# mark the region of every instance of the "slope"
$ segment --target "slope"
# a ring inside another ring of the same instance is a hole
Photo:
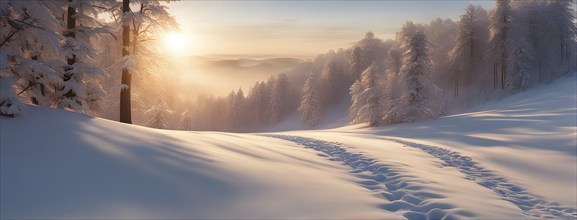
[[[313,132],[297,131],[284,133],[295,136],[306,137],[329,142],[338,142],[353,152],[384,162],[393,160],[389,154],[402,158],[400,162],[405,167],[417,167],[412,173],[417,173],[425,169],[427,163],[434,163],[437,167],[449,168],[455,171],[441,175],[437,169],[434,174],[420,175],[419,179],[433,178],[432,182],[439,184],[443,190],[450,189],[467,189],[466,192],[455,192],[447,196],[461,208],[473,203],[474,199],[489,195],[497,196],[497,200],[506,201],[526,217],[549,218],[567,218],[572,219],[577,217],[577,120],[576,75],[574,73],[549,85],[545,85],[486,105],[474,112],[449,116],[435,120],[373,128],[360,128],[356,126]],[[419,152],[432,160],[406,160],[406,152],[393,150],[391,142]],[[477,211],[483,210],[494,213],[500,213],[494,209],[478,204],[470,208]],[[468,183],[454,185],[445,181],[449,176],[460,177],[450,182],[455,183],[468,179]],[[490,217],[472,211],[474,217]],[[372,146],[368,144],[371,139],[380,140]],[[502,213],[496,217],[514,218]],[[492,200],[488,198],[482,201]]]
[[[553,218],[576,219],[577,156],[575,136],[577,132],[576,75],[493,103],[475,112],[445,117],[435,120],[375,128],[344,127],[330,130],[296,131],[262,134],[232,134],[228,133],[164,131],[129,125],[58,110],[30,106],[26,115],[18,118],[0,118],[0,218],[348,218],[410,219],[471,218]]]
[[[352,179],[341,165],[318,159],[315,153],[290,144],[268,138],[251,135],[165,131],[123,124],[59,110],[30,106],[24,116],[17,118],[0,118],[0,218],[156,218],[160,219],[177,218],[361,218],[395,217],[394,213],[383,215],[376,206],[378,199],[368,196],[362,187],[350,183]]]

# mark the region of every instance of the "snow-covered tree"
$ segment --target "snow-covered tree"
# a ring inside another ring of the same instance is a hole
[[[403,27],[400,33],[401,46],[404,51],[400,76],[404,85],[403,94],[400,100],[400,103],[396,103],[385,115],[385,120],[392,123],[411,122],[434,117],[440,113],[440,107],[434,105],[439,103],[438,98],[440,91],[437,86],[432,83],[431,76],[431,63],[428,50],[428,40],[422,29],[419,28],[411,22],[407,22]]]
[[[521,45],[516,47],[512,54],[515,61],[512,66],[512,76],[507,79],[507,83],[506,88],[509,93],[514,93],[519,91],[523,91],[529,88],[530,84],[530,70],[529,70],[532,58],[529,52],[528,45]]]
[[[59,71],[58,67],[61,62],[57,58],[61,56],[62,52],[61,42],[63,38],[60,31],[61,27],[59,19],[55,17],[51,8],[57,8],[58,4],[54,1],[26,1],[10,0],[0,2],[0,32],[2,33],[0,41],[0,54],[1,64],[0,75],[4,78],[10,78],[13,80],[5,80],[5,85],[8,82],[13,82],[18,86],[14,87],[10,86],[5,89],[18,89],[17,94],[24,99],[28,99],[31,103],[46,106],[53,106],[55,102],[55,87],[62,85],[62,80],[58,77]]]
[[[543,74],[542,81],[549,82],[556,78],[569,72],[572,67],[575,69],[577,52],[574,48],[576,43],[576,34],[577,30],[575,22],[576,6],[571,0],[553,0],[547,2],[541,10],[545,11],[540,18],[540,19],[545,21],[546,33],[538,39],[542,42],[544,51],[539,51],[542,53],[541,58],[543,58],[541,69],[544,73]]]
[[[251,120],[252,125],[254,128],[258,127],[262,125],[268,125],[270,120],[270,90],[268,85],[264,82],[259,82],[254,85],[251,90],[248,99],[248,105],[247,111],[250,115],[247,116],[252,119]]]
[[[460,89],[470,87],[473,81],[478,82],[483,86],[486,80],[481,67],[488,37],[488,21],[487,12],[481,7],[470,4],[467,7],[464,14],[459,19],[457,32],[455,38],[456,46],[449,52],[449,57],[454,75],[454,95],[459,97]]]
[[[531,67],[535,73],[533,75],[537,82],[541,82],[546,81],[549,77],[544,73],[548,73],[549,62],[545,62],[555,53],[547,55],[551,51],[551,47],[548,42],[551,38],[550,30],[551,28],[549,21],[550,15],[547,1],[513,1],[516,14],[516,18],[515,23],[517,31],[520,31],[524,33],[517,33],[519,36],[524,38],[530,46],[535,62]]]
[[[289,92],[289,86],[290,88],[288,77],[285,73],[281,73],[281,74],[277,76],[273,83],[272,88],[271,101],[270,105],[271,113],[272,118],[271,119],[273,123],[278,123],[286,114],[287,108],[287,104]]]
[[[162,38],[167,32],[174,31],[179,29],[173,16],[169,13],[167,4],[172,0],[124,0],[128,6],[128,10],[123,12],[120,22],[123,26],[123,36],[128,36],[128,39],[123,39],[126,57],[127,61],[123,70],[122,79],[122,84],[127,86],[121,92],[121,101],[125,106],[120,108],[125,117],[124,121],[131,123],[139,123],[139,114],[133,118],[131,110],[145,109],[155,104],[148,99],[140,100],[134,100],[138,97],[147,97],[154,94],[147,88],[163,86],[166,82],[165,78],[172,76],[176,76],[176,74],[167,74],[161,75],[160,73],[170,72],[173,65],[171,58],[166,53],[159,45],[158,39]],[[167,94],[166,99],[167,104],[171,105],[174,94]],[[168,87],[167,93],[170,93],[176,82],[169,82],[173,85]],[[132,106],[131,101],[136,102],[133,104],[143,104],[140,106]]]
[[[14,117],[20,114],[22,114],[25,108],[24,104],[19,100],[18,95],[14,92],[13,87],[14,83],[12,78],[0,76],[0,115]]]
[[[376,66],[377,65],[370,65],[361,75],[361,79],[356,81],[350,88],[350,93],[352,101],[349,113],[351,123],[368,123],[369,126],[374,127],[380,125],[382,122],[384,108],[383,97],[383,91],[378,82],[379,74],[382,74]]]
[[[352,71],[354,79],[358,79],[362,72],[368,68],[369,66],[374,65],[374,68],[384,68],[385,56],[390,46],[389,44],[385,44],[381,39],[375,37],[374,32],[367,32],[364,38],[355,44],[352,49],[352,54],[351,58],[352,66]]]
[[[307,79],[303,89],[303,93],[298,111],[300,114],[303,122],[309,126],[313,126],[317,125],[320,121],[322,112],[321,105],[321,98],[318,90],[318,86],[316,80],[317,80],[315,75],[311,74],[308,79]]]
[[[104,95],[101,86],[95,86],[100,80],[105,73],[103,69],[95,65],[94,57],[97,57],[97,52],[92,44],[92,38],[100,34],[108,34],[112,31],[98,17],[107,10],[111,10],[115,6],[115,1],[109,0],[77,0],[65,2],[63,12],[65,15],[66,28],[63,32],[64,40],[63,50],[66,62],[63,67],[64,71],[61,76],[63,84],[57,88],[57,105],[61,108],[66,108],[88,112],[92,106],[97,108],[99,99]]]
[[[332,51],[327,52],[328,60],[323,69],[321,73],[322,81],[318,82],[320,86],[320,91],[323,98],[322,99],[323,106],[327,107],[338,103],[343,97],[346,93],[347,89],[350,85],[348,82],[348,78],[347,71],[349,69],[347,65],[348,61],[345,60],[346,54],[342,49],[337,52]]]
[[[192,115],[191,111],[189,111],[188,107],[181,113],[180,118],[181,125],[180,123],[180,129],[183,130],[187,131],[192,130]]]
[[[246,101],[243,90],[240,88],[235,92],[233,91],[230,96],[230,104],[229,108],[230,116],[230,120],[231,126],[233,131],[240,131],[245,128],[244,127],[244,123],[245,121],[244,117],[246,112],[245,109],[245,103]]]
[[[421,25],[430,43],[430,47],[431,67],[433,74],[431,77],[434,83],[447,90],[452,86],[450,82],[451,75],[449,69],[450,65],[449,58],[449,52],[453,49],[455,44],[454,37],[458,27],[457,23],[450,19],[446,19],[436,18],[428,24]]]
[[[506,79],[509,72],[509,67],[511,63],[512,45],[513,38],[511,33],[513,17],[513,10],[510,4],[510,0],[496,0],[496,5],[490,14],[490,25],[489,52],[488,56],[492,58],[493,66],[493,78],[494,88],[497,88],[498,82],[501,81],[501,89],[504,90],[506,83]],[[501,74],[500,81],[498,77],[499,70]]]
[[[108,0],[99,1],[89,0],[77,0],[73,1],[57,0],[35,1],[11,1],[2,1],[2,16],[0,20],[0,27],[4,34],[0,48],[6,56],[2,56],[2,59],[6,59],[8,68],[3,70],[2,76],[15,79],[20,91],[16,94],[25,99],[29,99],[32,104],[70,109],[87,113],[98,106],[102,93],[99,80],[104,73],[103,68],[95,66],[92,58],[97,55],[92,40],[95,36],[101,33],[106,33],[107,30],[98,18],[103,9],[111,6],[116,1]]]
[[[171,113],[172,115],[172,111],[169,107],[165,100],[161,97],[160,99],[159,97],[157,104],[147,111],[146,112],[150,117],[150,119],[147,126],[160,129],[167,129],[168,127],[168,118]]]

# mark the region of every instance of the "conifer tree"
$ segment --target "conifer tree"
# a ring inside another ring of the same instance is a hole
[[[361,79],[356,81],[351,88],[351,92],[352,104],[350,110],[350,115],[351,123],[368,123],[369,126],[374,127],[378,126],[382,123],[383,113],[383,91],[380,84],[378,82],[378,75],[383,73],[378,72],[379,68],[374,65],[370,65],[361,75]]]
[[[434,104],[438,104],[438,98],[440,91],[437,86],[432,83],[430,67],[431,63],[428,51],[428,40],[422,29],[419,28],[411,22],[407,22],[403,27],[400,33],[402,42],[401,47],[405,52],[402,59],[402,64],[400,75],[404,88],[400,103],[396,103],[393,108],[386,113],[385,120],[392,123],[412,122],[433,117],[437,115],[439,110]]]
[[[496,7],[491,11],[490,18],[489,57],[493,58],[493,80],[494,88],[498,88],[498,82],[501,82],[500,89],[504,90],[511,60],[512,50],[512,39],[511,32],[513,16],[513,10],[510,4],[510,0],[496,0]],[[498,76],[499,71],[501,74],[500,80]]]
[[[300,105],[298,110],[301,115],[302,121],[309,126],[313,126],[317,125],[320,121],[322,112],[321,109],[320,95],[318,91],[318,88],[315,75],[311,74],[306,81],[303,90],[303,94]]]

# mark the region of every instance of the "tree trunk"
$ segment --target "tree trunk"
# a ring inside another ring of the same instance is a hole
[[[67,29],[64,34],[65,37],[75,39],[76,35],[74,30],[76,26],[76,8],[70,6],[72,0],[69,0],[69,5],[67,9],[67,16],[66,21],[67,25]],[[74,77],[73,73],[69,72],[72,70],[72,65],[77,62],[76,61],[76,55],[72,53],[72,57],[66,57],[68,66],[64,67],[65,72],[64,74],[63,81],[66,82],[74,78]],[[71,90],[65,92],[64,96],[68,98],[71,98],[76,96],[76,94]]]
[[[455,88],[454,95],[456,98],[459,94],[459,72],[458,70],[455,74],[455,86],[454,84]]]
[[[75,39],[75,34],[74,29],[76,26],[76,17],[75,19],[76,13],[76,9],[70,6],[68,6],[67,11],[67,30],[66,30],[64,35],[65,37],[69,37]],[[67,64],[69,65],[73,65],[76,61],[76,56],[74,55],[71,57],[67,57]],[[69,0],[69,3],[73,2],[71,1],[73,0]]]
[[[131,115],[131,76],[127,68],[122,69],[122,79],[121,83],[127,87],[122,89],[121,88],[120,97],[120,122],[132,124]],[[125,57],[129,55],[130,39],[130,29],[129,25],[125,22],[123,22],[122,49],[122,56]],[[129,5],[131,0],[123,0],[123,16],[130,11]]]
[[[496,63],[494,63],[493,73],[494,83],[494,89],[498,88],[497,87],[497,77],[498,73],[497,75],[498,64]]]
[[[501,83],[501,89],[503,90],[505,89],[506,73],[507,69],[506,71],[506,64],[502,64]]]

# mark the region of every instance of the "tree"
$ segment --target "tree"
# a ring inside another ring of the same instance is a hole
[[[248,98],[249,106],[247,110],[248,113],[252,114],[248,116],[252,119],[253,129],[263,125],[268,125],[271,117],[270,116],[270,89],[265,82],[260,82],[255,84],[252,88]]]
[[[131,107],[131,76],[129,72],[127,67],[122,69],[122,77],[121,84],[125,86],[120,93],[120,122],[132,124]],[[123,21],[122,22],[122,54],[123,58],[127,58],[130,54],[129,50],[130,44],[130,28],[127,17],[130,12],[130,0],[123,0],[122,3]]]
[[[8,68],[3,70],[2,76],[14,79],[20,90],[17,94],[25,99],[29,99],[32,104],[70,109],[87,113],[97,107],[103,92],[99,84],[99,80],[105,73],[102,68],[94,65],[93,59],[96,55],[95,45],[90,41],[99,34],[104,33],[109,30],[96,18],[103,8],[110,8],[114,1],[110,0],[97,1],[89,0],[48,0],[46,1],[2,1],[2,17],[0,21],[3,33],[8,33],[3,36],[1,47],[5,54],[1,59],[6,59]]]
[[[49,9],[49,5],[56,3],[51,1],[42,2],[38,1],[31,2],[12,0],[10,1],[0,1],[0,10],[1,14],[0,21],[0,32],[3,33],[0,40],[0,62],[2,65],[0,71],[0,77],[10,79],[4,79],[4,85],[9,86],[6,88],[7,94],[15,93],[24,99],[28,99],[32,104],[47,106],[53,106],[55,97],[53,88],[61,84],[56,68],[50,58],[61,56],[61,44],[62,36],[59,32],[55,31],[59,26],[59,21]],[[14,99],[11,103],[17,103]],[[17,86],[8,85],[12,83]],[[9,89],[13,91],[8,93]],[[4,105],[9,104],[6,101]]]
[[[545,55],[547,59],[544,64],[548,76],[544,79],[548,82],[560,76],[570,72],[571,68],[576,66],[575,62],[577,54],[576,50],[574,50],[576,42],[576,34],[577,30],[575,22],[575,16],[576,12],[574,3],[572,4],[570,0],[551,0],[553,1],[548,1],[545,8],[546,12],[542,19],[546,21],[545,25],[548,27],[545,38],[544,46],[547,51]]]
[[[481,7],[470,4],[467,7],[464,14],[459,19],[457,32],[455,38],[456,46],[449,52],[449,59],[451,63],[451,69],[454,73],[454,96],[459,96],[460,88],[468,88],[473,80],[480,82],[483,86],[485,79],[481,70],[482,58],[485,53],[484,47],[486,48],[488,33],[487,25],[488,26],[487,12]]]
[[[161,97],[160,99],[159,97],[158,103],[146,112],[149,116],[150,114],[150,119],[147,126],[160,129],[164,129],[168,128],[168,116],[173,113],[172,112],[168,106],[168,105],[165,100]]]
[[[240,131],[244,129],[244,118],[243,118],[245,114],[245,104],[246,100],[245,99],[243,90],[240,87],[237,92],[231,92],[230,99],[230,114],[231,126],[233,131]]]
[[[401,47],[404,51],[400,75],[404,86],[404,92],[399,102],[385,114],[385,120],[392,123],[411,122],[424,119],[431,118],[437,115],[441,109],[433,105],[439,102],[438,98],[440,91],[437,86],[432,83],[430,67],[431,63],[428,51],[428,41],[424,32],[411,22],[407,22],[403,27],[400,33]]]
[[[287,104],[289,92],[289,87],[290,87],[287,75],[284,73],[280,73],[282,74],[278,75],[272,86],[273,86],[271,97],[271,114],[272,118],[271,119],[273,123],[278,123],[286,114],[287,108]]]
[[[0,76],[0,115],[4,115],[7,116],[14,117],[22,113],[25,107],[23,103],[19,100],[18,96],[14,91],[12,87],[14,83],[10,77],[4,77]]]
[[[449,70],[450,65],[449,58],[449,51],[454,48],[455,44],[454,37],[458,28],[458,24],[450,19],[444,19],[438,18],[431,21],[428,25],[426,24],[422,25],[425,33],[430,43],[429,47],[431,60],[431,70],[433,74],[431,77],[434,83],[447,90],[452,87],[451,81],[450,80],[452,77]]]
[[[351,59],[352,67],[353,78],[357,80],[363,71],[367,69],[369,66],[374,65],[374,68],[383,68],[385,60],[384,58],[390,46],[386,44],[380,39],[375,37],[374,32],[367,32],[364,38],[358,42],[353,46]]]
[[[509,0],[496,0],[496,5],[490,14],[490,28],[489,49],[490,57],[494,57],[493,62],[493,74],[494,88],[497,88],[498,81],[498,73],[500,68],[501,76],[500,80],[501,82],[501,89],[505,90],[505,84],[508,72],[508,66],[510,65],[511,61],[512,48],[511,25],[513,18],[513,11]]]
[[[180,129],[183,130],[187,131],[192,130],[192,123],[191,125],[192,119],[192,115],[191,111],[189,111],[188,107],[181,113],[180,118],[181,123],[180,125]]]
[[[66,108],[88,112],[91,108],[98,107],[98,102],[103,95],[102,87],[94,85],[100,84],[100,79],[105,73],[104,68],[97,67],[94,62],[97,52],[91,42],[91,39],[101,34],[108,34],[111,32],[109,27],[104,25],[97,17],[105,11],[113,8],[115,1],[109,0],[68,0],[64,7],[64,13],[66,16],[66,27],[63,32],[64,40],[63,50],[66,62],[66,64],[62,67],[64,71],[61,76],[63,83],[61,86],[56,87],[57,93],[57,105],[61,108]]]
[[[131,121],[134,123],[139,123],[139,109],[147,109],[155,104],[153,100],[143,98],[155,94],[147,88],[164,86],[167,77],[174,77],[168,81],[172,84],[165,89],[167,94],[165,100],[170,107],[173,103],[173,89],[176,85],[178,75],[172,71],[172,74],[160,74],[170,72],[173,64],[171,57],[166,55],[162,49],[158,45],[158,39],[162,37],[166,32],[178,29],[175,19],[169,14],[167,6],[162,2],[170,2],[170,0],[130,0],[131,9],[122,20],[122,25],[129,25],[129,55],[126,59],[130,78],[130,90],[125,90],[130,92],[131,106]]]
[[[549,79],[549,77],[544,74],[549,72],[549,57],[555,56],[555,52],[548,54],[551,50],[551,45],[547,45],[552,38],[551,33],[551,26],[549,22],[552,15],[549,9],[547,1],[515,1],[513,7],[514,5],[517,20],[515,22],[518,31],[522,31],[524,33],[519,33],[527,42],[531,49],[532,55],[536,62],[530,69],[534,69],[536,81],[540,83]],[[552,58],[556,60],[559,58]]]
[[[351,123],[368,123],[368,126],[375,127],[381,124],[383,116],[383,107],[384,103],[382,102],[383,96],[383,92],[381,86],[378,82],[379,70],[375,65],[370,65],[361,75],[361,79],[356,81],[351,87],[350,92],[352,100],[352,104],[350,108],[350,115]]]
[[[515,50],[512,55],[513,55],[515,61],[513,64],[512,76],[508,78],[506,88],[509,93],[513,93],[526,90],[529,88],[530,78],[530,74],[529,70],[532,59],[531,55],[528,51],[528,47],[523,45],[521,46],[517,46]]]
[[[310,126],[315,126],[320,122],[321,116],[321,108],[320,95],[318,91],[318,87],[316,83],[316,76],[312,73],[307,80],[304,86],[303,93],[298,111],[301,115],[302,121],[306,124]]]
[[[328,56],[328,60],[321,73],[322,81],[319,83],[321,90],[323,106],[327,107],[334,104],[337,104],[346,93],[347,89],[350,85],[347,81],[347,70],[349,69],[346,65],[347,61],[343,58],[345,57],[344,50],[337,53],[331,50],[327,55]]]

